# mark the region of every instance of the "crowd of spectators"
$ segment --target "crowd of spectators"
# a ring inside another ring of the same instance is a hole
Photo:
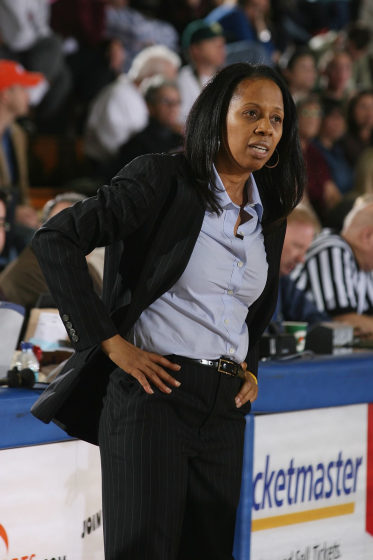
[[[281,267],[281,289],[277,317],[314,322],[330,317],[349,321],[364,334],[373,333],[373,318],[359,322],[354,315],[373,315],[373,0],[178,0],[28,0],[2,0],[0,7],[0,272],[0,299],[10,299],[29,308],[36,303],[38,291],[46,290],[30,245],[32,234],[50,216],[34,204],[33,189],[46,183],[39,173],[36,153],[28,148],[43,137],[46,146],[68,141],[81,142],[85,176],[72,175],[69,182],[48,185],[58,196],[46,208],[62,209],[89,194],[101,183],[108,183],[120,168],[142,153],[182,151],[184,124],[196,97],[216,71],[233,62],[267,63],[275,68],[286,81],[297,107],[300,139],[308,174],[307,191],[301,209],[290,218]],[[101,259],[95,284],[99,293],[102,268]],[[63,167],[74,169],[73,161],[66,160]],[[72,185],[80,194],[69,193]]]

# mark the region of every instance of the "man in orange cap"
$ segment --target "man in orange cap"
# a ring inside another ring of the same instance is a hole
[[[39,227],[39,220],[36,212],[29,204],[28,193],[27,142],[26,135],[20,126],[16,123],[16,119],[27,114],[29,109],[29,89],[39,85],[43,79],[43,74],[28,72],[16,62],[8,60],[0,60],[0,187],[9,187],[14,197],[16,206],[15,213],[15,225],[14,238],[19,249],[29,242],[34,230]]]

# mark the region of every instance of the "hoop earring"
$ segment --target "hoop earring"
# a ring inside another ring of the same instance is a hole
[[[275,150],[277,153],[278,159],[275,165],[269,166],[265,164],[266,167],[271,169],[276,167],[278,164],[280,160],[280,158],[277,148]]]

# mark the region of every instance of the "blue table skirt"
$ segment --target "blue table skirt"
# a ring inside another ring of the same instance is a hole
[[[252,413],[270,413],[330,407],[373,402],[373,353],[364,352],[355,354],[335,357],[324,357],[307,360],[286,361],[278,362],[262,362],[259,367],[258,381],[259,387],[258,399],[253,403]]]
[[[339,357],[326,357],[305,361],[283,362],[262,362],[259,367],[259,396],[252,406],[253,413],[269,413],[373,402],[373,352]],[[25,446],[72,439],[53,423],[46,425],[32,416],[29,410],[43,390],[11,389],[0,386],[0,449],[4,448]]]
[[[26,446],[67,440],[71,439],[66,433],[59,428],[53,423],[47,425],[38,420],[31,414],[30,409],[41,393],[43,389],[36,389],[32,390],[24,389],[11,389],[4,387],[0,387],[0,449],[4,449],[14,447]]]

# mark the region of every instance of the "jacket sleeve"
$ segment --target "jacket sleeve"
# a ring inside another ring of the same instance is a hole
[[[258,373],[259,351],[259,342],[257,342],[253,348],[248,352],[246,359],[247,366],[247,370],[249,371],[257,377],[258,377]]]
[[[32,244],[47,284],[59,310],[63,322],[75,350],[79,352],[91,347],[117,334],[117,330],[109,314],[102,301],[94,291],[85,256],[98,246],[106,246],[124,239],[143,225],[154,208],[159,194],[161,177],[160,168],[156,158],[149,156],[144,156],[135,160],[121,171],[113,180],[111,186],[104,186],[99,189],[97,196],[85,200],[61,212],[49,220],[35,234]]]

